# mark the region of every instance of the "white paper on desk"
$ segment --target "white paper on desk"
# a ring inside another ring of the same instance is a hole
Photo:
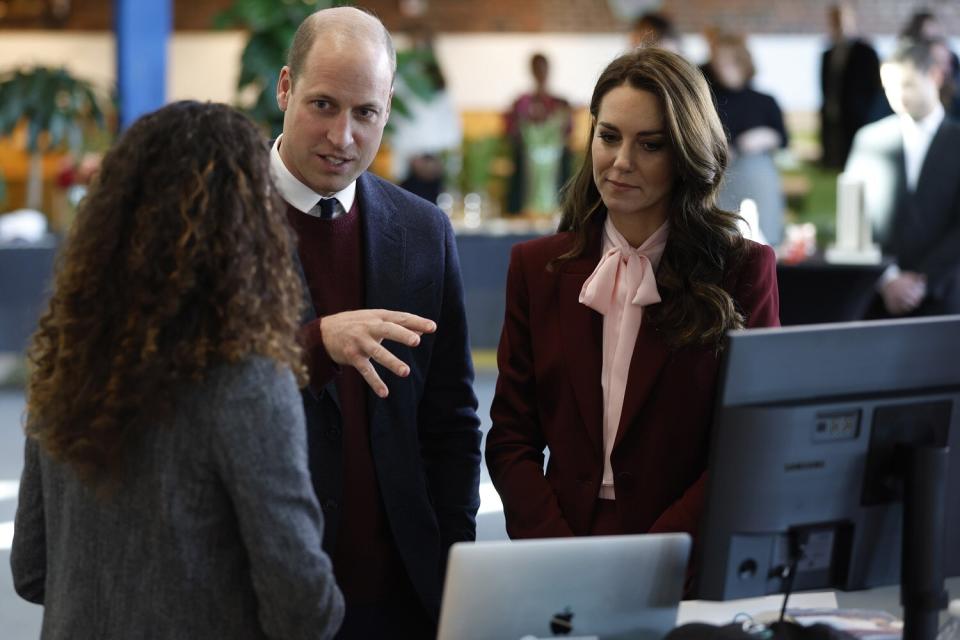
[[[713,601],[699,600],[682,601],[678,609],[677,626],[694,622],[722,625],[731,623],[737,614],[744,613],[754,617],[766,612],[775,611],[779,612],[783,602],[783,595],[773,595],[761,597],[717,602]],[[793,609],[837,609],[838,605],[835,592],[810,592],[790,594],[788,608]]]

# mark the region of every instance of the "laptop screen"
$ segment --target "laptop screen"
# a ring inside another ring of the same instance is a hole
[[[675,624],[691,543],[689,535],[681,533],[468,543],[458,543],[451,548],[441,612],[438,640],[546,638],[556,636],[583,638],[662,638]]]

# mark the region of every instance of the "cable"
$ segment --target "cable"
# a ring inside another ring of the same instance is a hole
[[[799,534],[795,531],[789,532],[789,553],[790,555],[789,564],[784,567],[780,576],[784,581],[784,597],[778,622],[783,623],[789,597],[792,591],[794,579],[799,561],[804,556],[804,546],[798,542]]]

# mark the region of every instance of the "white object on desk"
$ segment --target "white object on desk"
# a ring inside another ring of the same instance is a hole
[[[840,173],[837,179],[837,202],[836,243],[826,249],[825,260],[832,263],[867,264],[879,264],[882,258],[880,249],[872,240],[872,230],[864,205],[864,182],[851,178],[846,173]]]
[[[29,209],[19,209],[0,216],[0,242],[11,241],[18,241],[30,243],[44,239],[47,231],[47,219],[41,212]]]
[[[740,220],[738,224],[743,237],[761,244],[770,244],[760,228],[759,219],[759,213],[757,204],[753,199],[747,198],[741,202],[739,210]]]
[[[737,614],[746,614],[752,617],[757,617],[761,614],[773,611],[779,612],[783,601],[783,595],[772,595],[762,597],[723,601],[690,600],[680,602],[677,619],[677,626],[695,622],[719,625],[731,624]],[[788,606],[792,609],[834,609],[838,606],[835,592],[811,592],[809,593],[795,593],[790,595]]]

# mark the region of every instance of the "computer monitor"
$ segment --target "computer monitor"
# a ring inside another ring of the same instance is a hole
[[[792,576],[792,589],[860,589],[900,582],[902,522],[904,518],[902,467],[910,449],[935,453],[932,461],[915,466],[921,476],[928,471],[941,475],[911,489],[914,500],[907,500],[911,523],[922,518],[927,530],[903,532],[922,538],[906,545],[908,552],[937,553],[945,540],[942,556],[933,559],[932,573],[960,574],[960,316],[731,331],[723,359],[709,464],[705,513],[699,547],[698,597],[723,600],[783,592],[792,550],[804,549]],[[939,605],[940,594],[927,593]]]

